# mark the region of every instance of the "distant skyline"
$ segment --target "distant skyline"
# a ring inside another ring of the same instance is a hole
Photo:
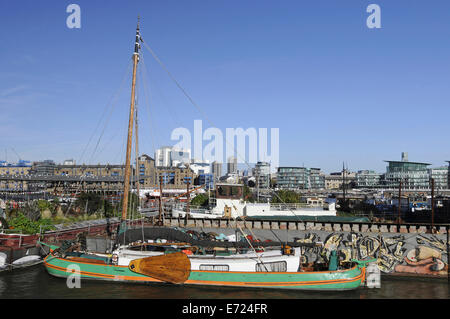
[[[202,110],[194,108],[144,47],[138,76],[139,134],[139,151],[153,157],[156,148],[177,143],[170,140],[171,132],[178,127],[193,129],[194,121],[199,119],[223,131],[227,128],[279,128],[279,166],[319,167],[327,173],[341,170],[343,161],[351,171],[369,169],[384,173],[387,164],[384,160],[401,160],[401,152],[407,152],[409,161],[430,163],[432,167],[445,166],[450,158],[450,92],[449,88],[450,60],[450,2],[446,1],[363,1],[227,1],[223,0],[171,1],[21,1],[0,1],[0,160],[16,161],[20,158],[32,161],[50,159],[60,163],[71,158],[80,163],[123,163],[129,106],[131,78],[130,67],[137,16],[141,16],[141,35]],[[68,29],[66,7],[73,2],[81,7],[81,29]],[[366,7],[373,2],[381,7],[381,29],[368,29]]]

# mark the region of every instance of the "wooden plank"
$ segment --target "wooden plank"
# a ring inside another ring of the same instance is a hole
[[[102,260],[90,258],[77,257],[71,256],[67,256],[66,259],[74,261],[87,263],[96,264],[106,264],[106,262]]]

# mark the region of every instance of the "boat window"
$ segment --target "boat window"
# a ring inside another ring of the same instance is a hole
[[[258,263],[256,265],[256,271],[259,272],[286,272],[287,270],[287,265],[286,261],[280,261],[278,262]]]
[[[210,271],[229,271],[229,265],[210,265],[202,264],[204,265],[200,265],[199,270]]]
[[[167,250],[171,250],[172,249],[167,249],[168,247],[161,246],[143,245],[136,245],[138,246],[129,247],[130,250],[137,251],[150,251],[159,252],[163,252]]]

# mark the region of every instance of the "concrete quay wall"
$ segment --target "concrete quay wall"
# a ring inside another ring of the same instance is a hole
[[[164,225],[167,226],[192,228],[190,227],[217,228],[236,228],[238,224],[241,228],[256,229],[276,230],[280,229],[293,230],[341,231],[351,232],[374,233],[403,233],[424,234],[429,232],[431,228],[430,225],[412,224],[400,224],[400,225],[389,223],[367,223],[335,222],[304,222],[296,221],[256,220],[248,221],[240,220],[236,221],[231,219],[187,219],[189,220],[174,218],[165,218]],[[445,234],[450,230],[450,225],[437,225],[435,228],[435,233],[441,234]]]

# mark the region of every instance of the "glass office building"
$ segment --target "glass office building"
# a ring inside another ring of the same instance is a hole
[[[450,189],[450,161],[446,161],[449,163],[448,169],[447,167],[448,170],[447,181],[447,189]]]
[[[253,170],[253,176],[255,177],[257,184],[259,188],[269,188],[270,186],[270,164],[266,162],[258,162]]]
[[[429,189],[429,185],[430,177],[427,167],[432,164],[416,162],[400,161],[385,161],[389,163],[388,164],[385,176],[386,186],[389,188],[398,188],[401,180],[402,184],[402,189],[409,190],[422,190]]]
[[[443,167],[433,168],[429,169],[429,173],[430,177],[434,179],[434,185],[435,189],[448,189],[448,171],[449,173],[448,167],[444,166]]]
[[[356,174],[356,186],[359,188],[375,188],[380,186],[381,176],[381,174],[374,172],[376,171],[370,170],[359,170]]]
[[[277,184],[278,188],[283,189],[288,189],[292,190],[299,189],[309,189],[309,173],[307,168],[303,167],[279,167],[277,171]]]
[[[277,173],[277,184],[278,188],[283,189],[293,190],[304,189],[325,189],[325,176],[320,170],[320,168],[310,168],[310,169],[303,167],[279,167]]]
[[[214,175],[212,174],[200,174],[198,177],[198,185],[205,185],[205,188],[208,189],[214,189]]]
[[[309,171],[309,188],[312,189],[324,189],[325,187],[325,175],[321,172],[320,168],[311,168]]]

